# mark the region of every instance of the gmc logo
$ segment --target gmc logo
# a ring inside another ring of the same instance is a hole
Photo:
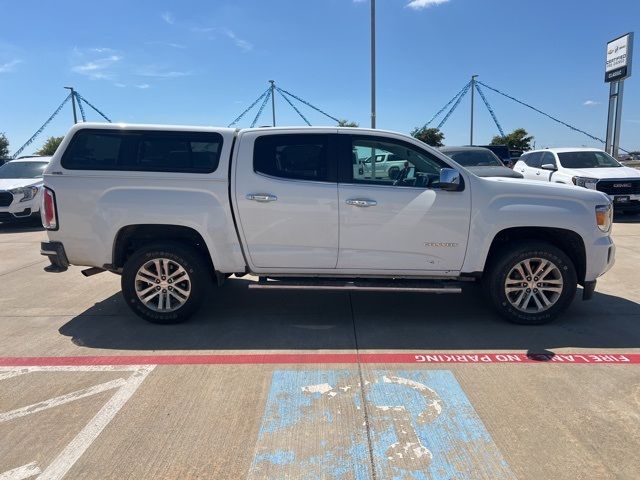
[[[614,186],[612,187],[617,188],[631,188],[632,186],[632,184],[630,183],[616,183],[612,185]]]

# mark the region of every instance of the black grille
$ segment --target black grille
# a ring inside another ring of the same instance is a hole
[[[597,182],[597,190],[605,193],[609,195],[617,195],[640,194],[640,180],[630,180],[623,179],[619,180],[601,180]]]
[[[10,192],[4,191],[0,191],[0,206],[9,206],[13,201],[13,196]]]

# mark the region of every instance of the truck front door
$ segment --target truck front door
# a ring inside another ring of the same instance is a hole
[[[365,136],[341,133],[340,180],[338,187],[340,204],[340,242],[338,269],[366,271],[413,272],[456,272],[461,269],[465,255],[470,221],[471,195],[468,186],[457,192],[443,191],[438,188],[440,169],[449,166],[430,152],[404,140],[387,136]],[[403,166],[396,172],[392,172],[389,178],[375,178],[355,175],[349,160],[355,155],[359,158],[380,155],[393,156]]]
[[[313,269],[335,269],[338,255],[338,199],[336,179],[337,162],[333,147],[336,129],[309,133],[288,133],[268,134],[258,131],[244,133],[239,139],[239,146],[235,161],[235,190],[234,194],[238,225],[248,259],[253,270],[274,272],[280,269]]]

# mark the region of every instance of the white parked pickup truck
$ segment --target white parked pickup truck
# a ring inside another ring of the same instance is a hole
[[[528,179],[576,185],[582,187],[600,191],[608,195],[612,201],[615,211],[634,213],[640,212],[640,170],[623,165],[604,151],[594,148],[551,148],[549,149],[525,152],[514,166],[514,171],[518,172]]]
[[[471,282],[481,281],[498,312],[513,322],[529,324],[546,322],[560,315],[574,299],[577,284],[583,285],[583,299],[591,297],[597,278],[613,266],[615,248],[610,236],[612,211],[610,199],[603,193],[578,187],[515,179],[478,177],[446,156],[412,137],[387,131],[336,127],[234,129],[174,126],[94,124],[84,123],[72,127],[45,172],[42,217],[49,239],[40,249],[52,262],[47,271],[65,271],[70,264],[92,267],[83,271],[86,276],[106,270],[121,275],[122,293],[134,312],[153,323],[182,322],[197,310],[211,282],[220,286],[228,276],[252,274],[260,278],[250,288],[275,289],[322,289],[456,293]],[[354,151],[361,156],[373,156],[381,152],[408,163],[395,178],[370,178],[353,168]]]

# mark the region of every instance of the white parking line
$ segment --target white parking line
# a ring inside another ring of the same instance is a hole
[[[115,393],[100,410],[51,463],[42,471],[34,462],[5,472],[0,474],[0,480],[22,480],[37,475],[37,480],[58,480],[63,478],[135,392],[156,365],[131,365],[101,366],[91,365],[89,366],[58,366],[0,367],[0,380],[34,372],[98,372],[113,371],[132,372],[130,376],[125,379],[121,378],[100,384],[0,414],[0,423],[52,408],[113,389],[117,389]]]
[[[148,375],[155,368],[154,364],[138,367],[134,373],[127,381],[82,430],[65,448],[60,454],[46,469],[38,478],[38,480],[54,480],[61,479],[71,468],[129,399]]]
[[[0,414],[0,423],[41,411],[61,405],[106,391],[123,386],[126,382],[123,378],[114,380],[56,397],[40,402]]]
[[[23,480],[38,474],[41,472],[40,468],[36,466],[36,462],[32,462],[28,464],[5,472],[0,474],[0,480]]]
[[[23,368],[25,369],[17,370],[7,371],[0,373],[0,380],[8,379],[28,373],[30,372],[27,368]],[[1,480],[1,476],[0,479]]]

